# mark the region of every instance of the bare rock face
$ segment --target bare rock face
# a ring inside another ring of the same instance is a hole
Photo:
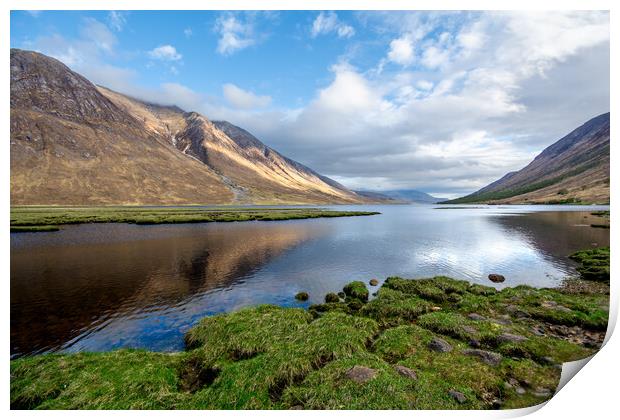
[[[345,375],[346,378],[358,383],[364,383],[372,379],[376,376],[376,370],[368,367],[362,366],[355,366],[348,370]]]

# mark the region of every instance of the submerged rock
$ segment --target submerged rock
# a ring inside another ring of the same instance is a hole
[[[363,366],[354,366],[345,373],[345,377],[357,383],[364,383],[372,379],[376,376],[376,370],[374,369]]]
[[[434,351],[443,353],[444,352],[448,352],[452,351],[453,347],[446,341],[440,338],[436,337],[434,337],[431,341],[428,346],[430,349]]]
[[[401,365],[396,365],[395,368],[396,372],[400,375],[409,378],[413,380],[417,380],[417,374],[411,369]]]
[[[502,356],[500,354],[484,350],[478,349],[466,349],[461,353],[479,358],[482,362],[487,364],[491,366],[498,366],[502,360]]]
[[[505,277],[503,275],[497,274],[489,274],[488,277],[488,279],[495,283],[500,283],[505,281]]]
[[[298,300],[303,301],[307,301],[309,297],[309,294],[306,292],[300,292],[295,295],[295,299]]]

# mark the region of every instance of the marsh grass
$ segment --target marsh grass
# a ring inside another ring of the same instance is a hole
[[[593,354],[597,349],[571,342],[568,337],[534,335],[531,328],[540,324],[561,326],[578,325],[586,331],[599,331],[606,323],[609,300],[605,293],[572,294],[552,289],[537,289],[525,286],[498,290],[444,277],[416,280],[391,277],[385,281],[375,298],[365,303],[360,300],[365,295],[357,281],[346,286],[345,301],[313,305],[308,310],[265,305],[204,318],[186,334],[186,350],[178,355],[124,350],[105,353],[87,353],[25,357],[11,362],[11,407],[16,408],[90,408],[268,409],[476,409],[524,407],[540,403],[551,397],[560,377],[559,363],[580,359]],[[498,363],[488,364],[482,359],[465,353],[472,347],[498,355]],[[374,373],[366,381],[355,381],[347,376],[351,368],[363,366]],[[435,337],[451,344],[446,352],[437,352],[428,346]],[[414,378],[399,373],[398,366],[411,369],[416,373]],[[460,402],[454,396],[455,391],[464,397]],[[504,339],[517,336],[518,340]]]
[[[58,230],[58,225],[92,223],[130,223],[143,225],[154,224],[185,223],[230,222],[243,221],[269,221],[332,217],[364,216],[380,214],[376,212],[358,211],[338,211],[315,208],[226,208],[182,207],[134,207],[130,206],[120,207],[31,207],[11,207],[11,228],[12,232]]]

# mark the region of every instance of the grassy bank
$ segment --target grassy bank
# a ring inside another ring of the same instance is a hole
[[[95,223],[123,223],[146,224],[226,222],[261,220],[266,221],[334,217],[361,216],[380,214],[378,212],[356,211],[336,211],[317,208],[212,208],[190,207],[163,207],[159,208],[137,207],[31,207],[11,207],[11,232],[33,232],[59,230],[58,226],[68,224]]]
[[[205,318],[187,333],[185,352],[169,354],[133,350],[27,357],[11,361],[11,404],[12,408],[199,409],[290,409],[477,409],[526,407],[551,398],[559,380],[561,363],[581,359],[594,353],[601,344],[607,324],[609,298],[607,289],[592,291],[587,288],[539,289],[523,286],[501,290],[443,277],[414,280],[391,277],[376,289],[358,281],[347,286],[337,302],[313,305],[306,309],[266,305]],[[369,293],[376,292],[376,298],[367,301]]]

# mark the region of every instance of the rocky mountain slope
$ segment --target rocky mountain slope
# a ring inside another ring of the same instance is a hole
[[[444,202],[445,203],[477,203],[481,202],[494,203],[609,203],[610,197],[610,113],[605,113],[590,120],[544,150],[530,164],[518,171],[512,172],[474,193],[464,197]]]
[[[57,60],[35,52],[11,49],[11,205],[38,204],[206,204],[253,203],[357,203],[366,200],[343,186],[280,154],[262,143],[247,132],[227,122],[214,123],[198,113],[184,111],[177,107],[151,104],[96,86]]]

